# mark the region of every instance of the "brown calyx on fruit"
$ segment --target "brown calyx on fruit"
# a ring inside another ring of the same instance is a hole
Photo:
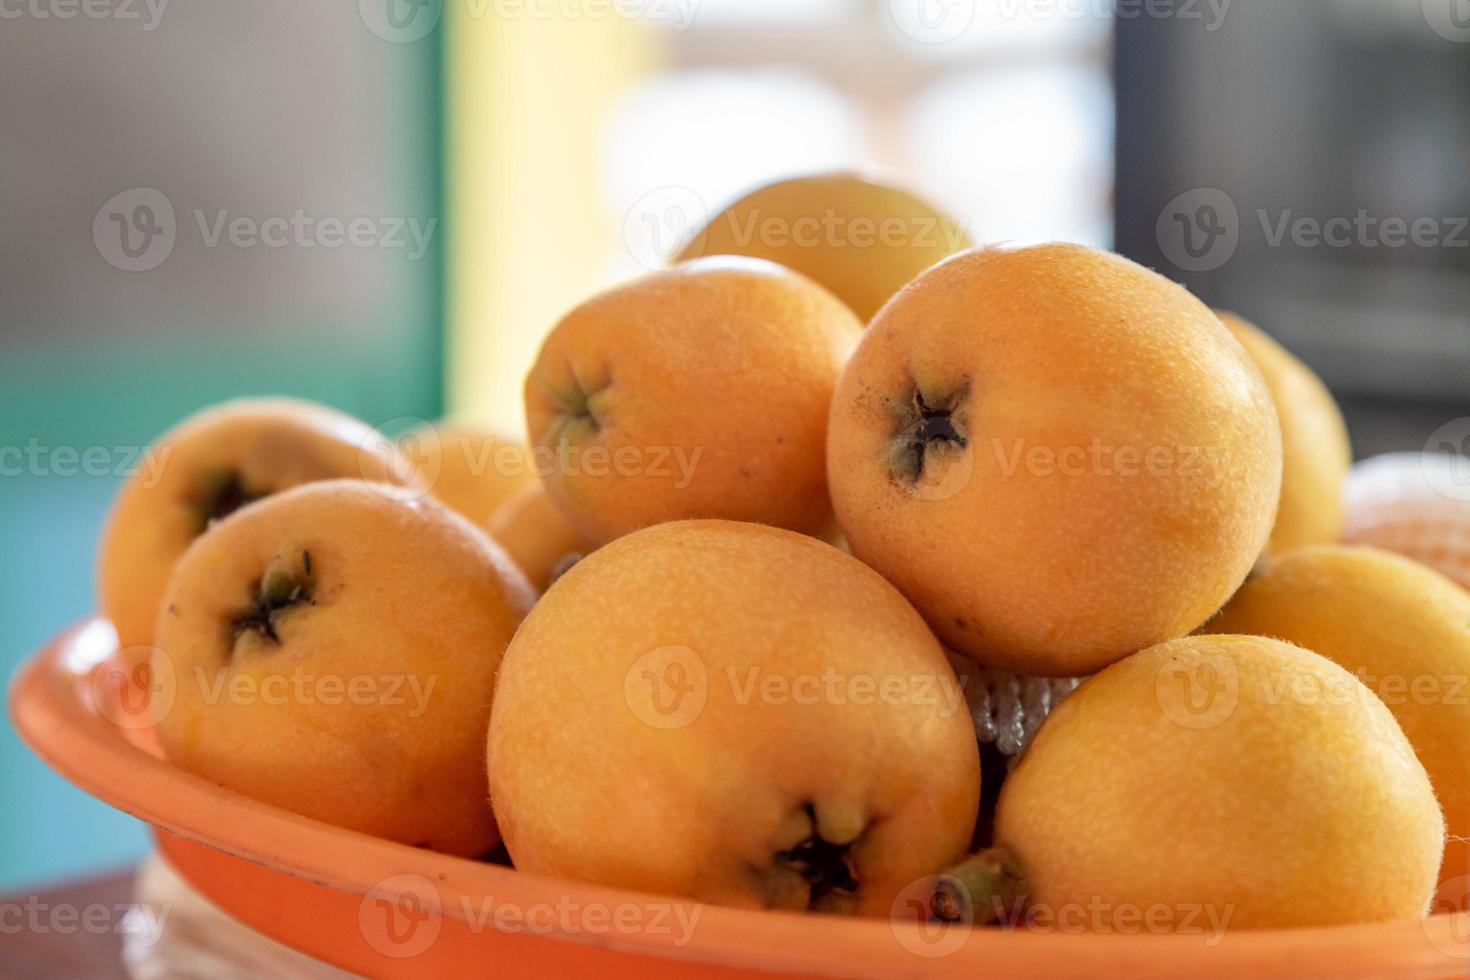
[[[599,412],[596,402],[599,396],[611,386],[610,381],[596,387],[585,385],[574,376],[570,390],[546,388],[548,395],[557,406],[559,413],[557,424],[559,441],[568,441],[575,437],[577,428],[590,428],[592,436],[600,433],[604,426],[604,421]]]
[[[926,392],[915,383],[910,400],[894,411],[895,433],[890,443],[889,456],[890,469],[895,479],[912,484],[923,479],[927,460],[932,456],[967,449],[969,440],[963,409],[970,390],[968,382],[946,393]]]
[[[244,637],[252,635],[275,646],[281,643],[277,628],[279,617],[294,608],[313,605],[314,573],[310,551],[303,549],[277,556],[267,567],[261,577],[255,584],[250,605],[231,619],[229,624],[231,647],[235,648]]]
[[[247,485],[241,472],[235,469],[212,472],[205,477],[202,492],[191,503],[198,517],[200,534],[214,522],[228,516],[243,507],[269,495],[271,491]]]
[[[805,833],[793,846],[777,849],[765,878],[772,907],[834,912],[850,911],[861,883],[860,873],[851,851],[867,827],[860,824],[856,834],[846,830],[832,831],[830,818],[824,822],[811,802],[806,802],[784,822],[781,836],[788,839],[794,834]],[[824,836],[823,828],[839,840]]]

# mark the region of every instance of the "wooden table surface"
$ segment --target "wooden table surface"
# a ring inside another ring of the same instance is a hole
[[[123,916],[133,900],[134,872],[128,871],[55,887],[0,895],[0,979],[15,980],[125,980],[128,976],[121,962],[122,939],[119,930]]]

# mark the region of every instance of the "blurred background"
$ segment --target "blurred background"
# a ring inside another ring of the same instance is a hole
[[[24,0],[0,8],[0,395],[0,667],[7,673],[57,631],[91,611],[94,542],[117,482],[152,436],[199,407],[237,394],[284,393],[319,399],[380,425],[455,413],[521,435],[520,382],[543,335],[559,314],[600,286],[661,263],[703,218],[740,193],[772,178],[831,168],[880,167],[954,213],[978,242],[1070,240],[1119,250],[1262,324],[1318,370],[1343,402],[1359,455],[1423,447],[1438,427],[1470,412],[1470,0],[499,0],[97,2]],[[65,785],[0,728],[0,889],[120,864],[146,849],[143,828]]]

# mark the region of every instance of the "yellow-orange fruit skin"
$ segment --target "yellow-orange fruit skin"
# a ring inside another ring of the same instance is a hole
[[[173,565],[204,528],[207,519],[200,509],[212,483],[233,472],[250,494],[272,493],[312,481],[343,478],[402,483],[410,481],[411,465],[366,424],[325,406],[286,398],[233,400],[197,413],[155,440],[139,467],[124,484],[112,506],[99,544],[97,577],[101,612],[115,625],[121,648],[150,644],[160,601]]]
[[[1267,551],[1273,553],[1304,545],[1337,543],[1341,536],[1344,518],[1344,485],[1353,460],[1347,429],[1340,410],[1329,391],[1313,371],[1268,335],[1232,313],[1220,313],[1221,320],[1246,349],[1260,369],[1275,402],[1281,426],[1284,458],[1281,495]]]
[[[1214,613],[1242,581],[1266,542],[1279,495],[1282,454],[1276,413],[1261,374],[1212,311],[1175,284],[1124,259],[1078,246],[1052,245],[1014,250],[981,249],[948,259],[908,286],[874,319],[845,370],[833,403],[828,446],[829,483],[839,522],[855,554],[900,587],[948,646],[985,664],[1032,675],[1082,676],[1147,646],[1189,633]]]
[[[475,524],[482,526],[522,488],[537,481],[528,449],[518,443],[488,431],[461,424],[440,422],[426,424],[408,432],[399,441],[400,449],[415,465],[420,482],[437,499]]]
[[[590,299],[565,316],[548,336],[524,388],[528,428],[547,492],[587,540],[601,544],[643,526],[682,518],[719,518],[761,522],[817,535],[828,529],[831,518],[824,459],[828,407],[837,378],[862,328],[850,311],[824,288],[782,267],[756,259],[711,258],[641,277]]]
[[[805,907],[811,896],[794,873],[777,868],[776,854],[800,843],[804,806],[810,804],[825,840],[850,846],[860,885],[856,895],[822,908],[886,916],[899,890],[963,855],[974,824],[979,794],[979,755],[963,695],[938,643],[902,597],[862,563],[815,539],[770,527],[719,521],[667,523],[621,538],[578,563],[541,598],[506,653],[488,747],[493,804],[517,869],[743,907]]]
[[[570,555],[585,555],[592,547],[571,525],[549,497],[544,486],[537,482],[522,488],[492,517],[488,525],[489,533],[503,548],[539,592],[544,592],[558,563]]]
[[[288,490],[217,523],[191,546],[175,568],[159,618],[153,668],[165,692],[153,702],[160,741],[168,759],[186,770],[258,800],[352,830],[453,854],[478,857],[499,840],[489,805],[483,751],[497,669],[508,641],[534,597],[523,577],[485,534],[437,502],[358,481],[329,481]],[[289,569],[303,586],[302,601],[277,612],[271,624],[275,639],[239,625],[272,569]]]
[[[1260,637],[1204,636],[1174,640],[1127,658],[1086,681],[1054,710],[1000,792],[996,838],[1023,864],[1033,913],[1101,931],[1137,930],[1147,914],[1150,931],[1189,931],[1212,936],[1223,930],[1328,926],[1409,920],[1422,916],[1430,903],[1443,845],[1443,822],[1426,773],[1389,710],[1345,670],[1309,651]]]
[[[1391,709],[1429,774],[1445,814],[1449,834],[1443,872],[1445,880],[1470,874],[1470,594],[1443,576],[1411,560],[1372,548],[1313,546],[1285,552],[1266,561],[1207,627],[1210,632],[1250,633],[1276,637],[1313,650],[1359,677]]]
[[[830,173],[785,179],[756,189],[720,211],[680,250],[679,261],[711,255],[741,255],[771,260],[801,273],[829,289],[866,323],[891,296],[926,269],[950,255],[973,245],[961,224],[909,191],[856,173]]]

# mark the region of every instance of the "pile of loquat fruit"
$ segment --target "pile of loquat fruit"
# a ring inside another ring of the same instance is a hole
[[[1226,909],[1232,929],[1367,923],[1420,918],[1470,872],[1470,594],[1433,571],[1387,552],[1338,546],[1349,444],[1340,412],[1320,380],[1261,331],[1122,257],[1074,245],[972,248],[953,221],[911,194],[864,177],[829,175],[775,183],[716,215],[672,265],[592,296],[553,326],[524,385],[528,445],[466,427],[431,426],[391,439],[332,409],[287,399],[240,400],[203,411],[159,438],[160,472],[134,476],[117,498],[100,547],[99,595],[125,655],[146,656],[168,688],[154,716],[164,754],[177,766],[255,799],[365,834],[475,859],[502,853],[520,870],[734,906],[886,916],[920,882],[936,920],[1015,920],[1064,907]],[[772,245],[739,229],[834,216],[939,228],[938,239]]]

